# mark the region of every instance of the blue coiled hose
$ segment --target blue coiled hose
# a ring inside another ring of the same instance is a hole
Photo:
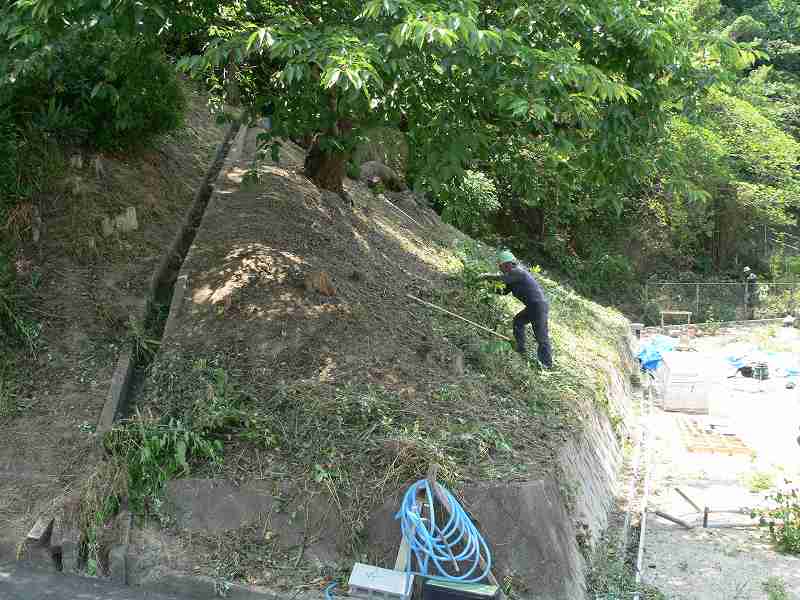
[[[333,591],[333,589],[337,587],[337,583],[333,582],[326,587],[324,591],[325,597],[326,600],[334,600]]]
[[[490,550],[484,539],[456,499],[445,487],[441,487],[451,507],[450,519],[442,526],[437,522],[434,505],[434,493],[427,480],[420,480],[410,486],[405,494],[400,509],[394,518],[400,521],[402,535],[409,542],[410,554],[406,563],[406,572],[412,572],[411,554],[415,556],[420,569],[419,574],[437,576],[445,579],[466,582],[480,582],[490,573],[492,563]],[[417,497],[422,491],[426,495],[430,517],[424,521],[421,517]],[[484,556],[485,564],[479,575],[474,575],[480,564],[480,557]],[[467,570],[458,574],[452,573],[463,568]],[[435,573],[428,573],[431,566],[435,569]],[[458,547],[458,554],[453,554]],[[450,569],[444,568],[449,563]]]

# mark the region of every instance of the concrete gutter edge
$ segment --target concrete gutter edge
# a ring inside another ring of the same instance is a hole
[[[219,172],[215,173],[221,159],[225,156],[231,139],[235,133],[240,134],[242,129],[247,129],[234,122],[228,129],[217,151],[217,157],[210,167],[205,180],[198,192],[182,226],[177,233],[166,254],[151,278],[146,298],[134,315],[140,322],[144,322],[148,315],[160,286],[166,278],[176,250],[198,217],[197,212],[204,209],[212,191],[211,182],[212,177],[218,180]],[[101,436],[112,429],[121,412],[127,405],[134,373],[135,359],[133,343],[121,352],[96,429],[97,436]]]
[[[223,597],[229,600],[277,600],[290,597],[289,594],[277,592],[263,587],[238,584],[227,581],[199,575],[188,575],[165,569],[157,581],[136,586],[132,586],[132,589],[172,594],[184,594],[192,598],[202,598],[210,600],[214,598]],[[296,600],[321,600],[325,596],[321,593],[311,593],[293,594],[290,596]]]
[[[218,195],[217,188],[222,186],[228,173],[241,159],[249,128],[242,124],[231,146],[224,163],[218,173],[206,207],[209,207]],[[179,272],[174,285],[172,299],[162,338],[165,339],[170,332],[174,330],[176,322],[182,311],[185,295],[189,285],[189,275],[183,272]],[[191,252],[191,247],[187,252],[184,262],[188,259]],[[202,219],[197,225],[198,230],[202,225]]]

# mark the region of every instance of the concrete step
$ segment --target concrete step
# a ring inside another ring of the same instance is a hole
[[[78,598],[85,600],[196,600],[196,596],[142,590],[113,584],[105,580],[68,575],[64,575],[54,571],[19,562],[2,562],[0,566],[0,600],[72,600]]]

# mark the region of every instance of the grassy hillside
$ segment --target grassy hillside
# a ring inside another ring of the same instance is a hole
[[[444,224],[409,193],[376,195],[358,182],[345,182],[356,206],[348,208],[337,195],[320,191],[299,173],[304,152],[288,143],[279,164],[255,160],[248,172],[236,167],[232,181],[212,202],[181,272],[189,281],[177,321],[171,323],[134,418],[105,441],[117,468],[127,473],[131,507],[164,526],[138,537],[136,554],[151,554],[156,534],[162,556],[186,569],[230,579],[294,589],[329,573],[330,561],[319,563],[311,550],[321,537],[329,542],[338,565],[345,566],[366,551],[364,529],[371,512],[437,461],[446,484],[455,491],[470,482],[534,480],[555,470],[554,452],[579,429],[589,410],[611,411],[606,393],[611,369],[626,370],[624,343],[628,324],[619,314],[584,299],[543,274],[538,274],[551,299],[551,326],[557,368],[549,373],[519,358],[507,344],[406,298],[409,292],[509,335],[511,316],[521,307],[514,300],[494,295],[475,275],[493,267],[494,252]],[[183,530],[162,497],[165,477],[185,476],[225,478],[240,486],[272,489],[274,498],[306,527],[302,544],[284,528],[257,522],[220,535]],[[327,297],[304,287],[304,276],[321,270],[329,276],[337,292]],[[309,532],[320,505],[326,508],[323,528]],[[255,133],[251,133],[246,155],[255,155]],[[565,501],[569,502],[570,484],[564,480]]]

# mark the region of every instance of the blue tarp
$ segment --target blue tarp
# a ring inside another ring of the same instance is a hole
[[[678,343],[677,339],[662,335],[656,335],[649,339],[647,343],[642,347],[637,357],[640,360],[642,368],[647,371],[655,371],[658,367],[662,360],[662,352],[666,352],[673,351]]]
[[[761,351],[755,348],[743,348],[726,357],[727,362],[736,369],[758,362],[763,362],[767,364],[772,375],[780,377],[790,377],[800,375],[800,368],[797,357],[791,353],[787,352],[773,352]]]

